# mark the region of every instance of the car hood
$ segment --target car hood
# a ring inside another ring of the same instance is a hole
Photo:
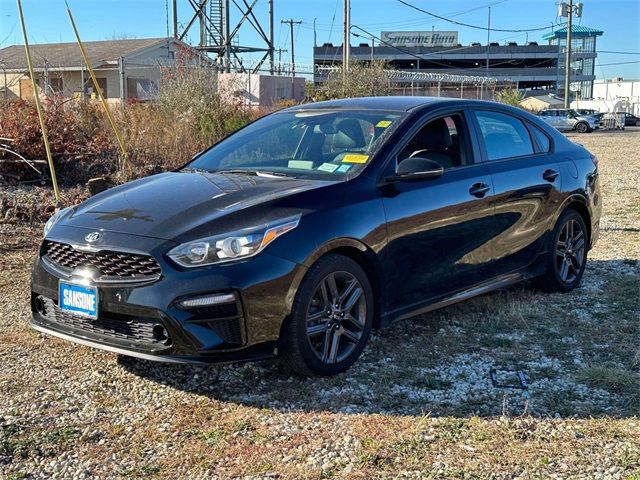
[[[191,231],[195,231],[217,219],[261,205],[269,205],[279,199],[334,183],[332,182],[280,177],[201,173],[169,172],[141,179],[103,192],[74,207],[61,223],[67,226],[86,228],[173,240]]]

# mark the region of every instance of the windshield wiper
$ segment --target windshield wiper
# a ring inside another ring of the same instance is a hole
[[[188,167],[187,167],[182,169],[181,168],[180,172],[191,173],[211,173],[211,171],[204,169],[200,168]]]
[[[249,175],[253,175],[260,176],[258,175],[295,178],[294,176],[286,173],[280,172],[267,171],[247,169],[236,169],[234,170],[222,170],[215,172],[221,174],[230,174]]]

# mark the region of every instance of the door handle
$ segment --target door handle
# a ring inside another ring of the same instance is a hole
[[[486,193],[490,190],[490,186],[480,182],[478,182],[471,186],[469,190],[469,193],[474,196],[480,198],[484,197]]]
[[[555,179],[559,176],[559,172],[556,171],[552,169],[548,169],[544,171],[542,176],[544,180],[546,180],[550,182],[554,182]]]

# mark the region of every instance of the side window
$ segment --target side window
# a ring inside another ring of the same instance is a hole
[[[542,130],[537,127],[533,125],[529,124],[529,128],[539,147],[540,148],[540,152],[545,153],[550,151],[550,139]]]
[[[479,110],[475,112],[484,140],[487,156],[490,161],[513,157],[530,155],[534,153],[533,144],[527,129],[523,122],[517,118],[510,115],[496,112]]]
[[[462,114],[457,113],[435,119],[430,121],[421,128],[402,149],[397,158],[398,162],[410,157],[421,157],[430,159],[442,165],[445,170],[470,164],[466,148],[466,128]]]

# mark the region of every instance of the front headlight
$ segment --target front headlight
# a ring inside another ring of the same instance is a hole
[[[71,207],[67,207],[54,213],[46,222],[44,226],[43,233],[43,237],[46,237],[52,228],[59,220]]]
[[[168,256],[179,265],[189,268],[221,263],[248,258],[256,255],[275,239],[298,226],[301,215],[298,215],[270,225],[254,228],[250,228],[235,232],[201,239],[179,245],[168,252]]]

